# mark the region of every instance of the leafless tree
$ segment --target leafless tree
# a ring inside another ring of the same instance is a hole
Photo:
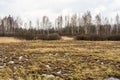
[[[62,31],[63,21],[63,17],[62,16],[58,16],[58,18],[56,20],[56,26],[58,30],[58,34],[59,32],[61,35]]]
[[[44,34],[46,33],[44,31],[47,30],[47,34],[49,34],[49,29],[50,25],[49,27],[50,22],[48,17],[47,16],[43,16],[42,22],[43,26],[43,35]]]
[[[90,11],[87,11],[83,16],[84,26],[85,30],[85,34],[89,34],[90,30],[90,26],[92,25],[92,17]]]
[[[118,13],[116,16],[116,34],[120,33],[119,32],[120,27],[119,29],[120,24],[120,21]]]
[[[101,15],[100,14],[96,15],[95,19],[96,23],[96,31],[97,33],[95,34],[100,35],[100,31],[102,31],[100,29],[102,28],[100,28],[102,24],[101,23]]]
[[[71,33],[72,35],[76,34],[75,28],[77,25],[77,15],[75,13],[71,18]]]

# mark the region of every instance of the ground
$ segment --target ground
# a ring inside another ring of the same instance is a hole
[[[48,80],[104,80],[105,78],[112,77],[120,78],[120,41],[85,41],[65,40],[60,40],[58,41],[26,41],[7,43],[0,43],[0,80]]]
[[[62,40],[73,40],[73,38],[71,37],[64,36],[63,35]]]
[[[26,40],[21,40],[16,38],[10,37],[0,37],[0,43],[9,43],[18,42],[22,42]]]

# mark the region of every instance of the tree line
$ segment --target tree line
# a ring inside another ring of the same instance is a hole
[[[87,12],[80,16],[76,14],[74,14],[71,16],[68,15],[63,17],[64,16],[59,16],[55,19],[54,23],[51,22],[48,16],[43,16],[41,20],[37,19],[36,21],[36,25],[34,27],[31,20],[29,23],[23,23],[21,19],[19,18],[15,18],[9,15],[9,16],[4,17],[1,19],[0,20],[0,36],[13,36],[21,38],[30,39],[41,39],[48,35],[55,33],[60,35],[61,36],[75,36],[79,35],[80,39],[82,34],[82,38],[87,35],[88,36],[94,35],[94,37],[97,36],[97,38],[100,37],[104,38],[107,37],[115,36],[120,37],[120,36],[117,35],[120,35],[120,19],[118,13],[116,16],[113,24],[111,23],[113,20],[106,17],[104,18],[99,14],[94,17],[94,20],[93,18],[90,11],[87,11]]]

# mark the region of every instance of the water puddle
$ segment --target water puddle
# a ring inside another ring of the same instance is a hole
[[[47,74],[43,74],[41,75],[46,77],[51,78],[55,77],[55,76],[51,74],[49,75]]]
[[[114,77],[110,77],[110,78],[103,79],[106,80],[120,80],[120,79]]]

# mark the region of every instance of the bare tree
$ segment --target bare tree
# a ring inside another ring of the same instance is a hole
[[[49,34],[49,24],[50,22],[48,17],[47,16],[43,16],[42,22],[43,26],[43,35],[44,34],[46,33],[44,31],[47,30],[47,34]]]
[[[80,33],[81,21],[81,17],[79,16],[77,20],[77,27],[78,25],[77,31],[78,35]]]
[[[29,21],[29,29],[33,29],[32,25],[32,21]]]
[[[105,24],[104,27],[105,33],[104,31],[105,35],[106,36],[110,35],[110,31],[111,27],[109,21],[109,20],[106,16],[105,20]]]
[[[0,17],[0,36],[2,33],[2,19]]]
[[[102,24],[101,23],[101,15],[99,13],[97,16],[96,14],[95,20],[96,18],[95,22],[96,20],[96,31],[97,33],[95,34],[100,35],[101,28],[100,28]]]
[[[33,31],[32,21],[29,21],[29,34],[32,35],[34,34]]]
[[[120,33],[119,32],[119,29],[120,21],[118,13],[116,16],[116,34]]]
[[[37,34],[41,33],[39,32],[40,30],[40,22],[38,18],[36,21],[36,26]]]
[[[84,25],[85,29],[85,34],[89,34],[90,30],[90,27],[92,23],[92,17],[90,12],[88,10],[83,16]]]
[[[71,33],[70,30],[71,32],[70,27],[70,16],[68,15],[69,16],[65,16],[65,27],[68,29],[65,30],[67,34],[70,34]]]
[[[56,26],[58,27],[58,31],[61,35],[62,31],[63,19],[63,17],[62,16],[58,16],[58,18],[56,20]]]
[[[1,21],[1,28],[3,37],[5,35],[5,31],[4,20]]]
[[[71,33],[72,35],[76,34],[76,30],[75,29],[77,25],[77,15],[76,14],[72,16],[71,19]]]

